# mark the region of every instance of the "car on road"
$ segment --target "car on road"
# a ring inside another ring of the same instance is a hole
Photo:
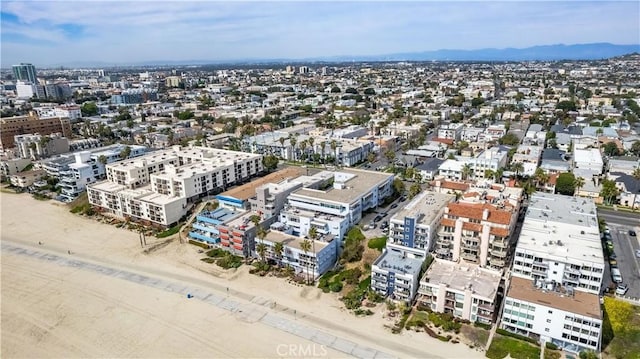
[[[640,249],[637,249],[635,252],[636,257],[640,258]]]
[[[614,246],[612,241],[607,241],[606,244],[607,249],[611,252],[613,251]]]
[[[611,251],[609,255],[609,258],[616,259],[617,257],[616,253],[612,251]]]
[[[636,236],[636,232],[633,230],[629,230],[629,235],[634,237]]]
[[[379,215],[377,216],[373,219],[374,224],[375,223],[381,221],[383,217]]]
[[[399,206],[397,205],[399,204],[396,203],[392,204],[390,208],[393,209],[397,208]]]
[[[612,258],[609,259],[609,263],[613,268],[613,266],[617,266],[617,262],[616,259]]]
[[[405,196],[401,196],[403,197],[400,197],[399,201],[402,202],[406,201],[407,198]]]
[[[617,296],[618,295],[625,295],[628,290],[628,285],[626,284],[618,284],[618,285],[615,292]]]

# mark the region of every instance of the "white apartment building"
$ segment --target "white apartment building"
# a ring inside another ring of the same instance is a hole
[[[474,157],[456,156],[456,160],[448,159],[440,165],[439,174],[448,179],[457,180],[462,180],[463,168],[467,165],[471,168],[471,173],[468,179],[483,179],[486,170],[496,171],[500,168],[504,168],[508,159],[508,148],[498,146],[483,151]]]
[[[421,267],[426,257],[398,248],[390,247],[384,249],[383,254],[376,259],[372,265],[371,282],[371,289],[384,296],[388,297],[392,300],[405,302],[411,304],[418,290],[418,284]]]
[[[516,163],[523,163],[523,171],[518,174],[528,176],[533,176],[536,170],[539,166],[543,148],[541,146],[519,145],[517,149],[512,158],[511,164]]]
[[[265,257],[284,266],[291,266],[297,274],[303,275],[308,275],[315,280],[327,271],[333,267],[337,260],[338,246],[338,241],[329,235],[317,240],[313,240],[293,236],[284,232],[272,229],[267,234],[263,241],[256,239],[257,244],[264,243],[266,246]],[[279,254],[275,252],[275,243],[283,243],[283,252]],[[304,244],[305,240],[309,242],[311,248],[304,251]],[[278,228],[283,225],[279,223],[274,223],[271,228]]]
[[[146,222],[167,226],[178,222],[196,200],[210,193],[256,175],[263,170],[262,155],[200,147],[182,148],[178,145],[170,149],[151,153],[135,159],[122,161],[108,165],[106,169],[107,177],[106,181],[88,186],[89,201],[93,205],[122,217],[126,216]]]
[[[539,338],[543,341],[550,341],[566,350],[577,352],[587,349],[598,350],[602,316],[599,303],[599,296],[605,267],[595,206],[592,200],[536,192],[531,198],[516,249],[511,281],[507,294],[501,326],[506,329]],[[524,305],[532,312],[516,320],[512,314]]]
[[[258,213],[262,219],[267,220],[273,218],[277,218],[287,202],[287,197],[294,191],[302,188],[303,183],[294,179],[286,179],[278,183],[267,183],[256,188],[255,193],[255,197],[250,198],[249,201],[252,211]]]
[[[566,351],[576,353],[586,350],[600,351],[600,341],[602,326],[602,315],[598,296],[580,291],[544,291],[534,286],[530,280],[513,276],[511,280],[506,296],[500,327],[519,334],[533,337],[545,342],[551,342]]]
[[[455,317],[470,321],[491,324],[496,318],[496,299],[501,279],[501,273],[471,264],[461,264],[435,259],[423,277],[420,281],[417,302],[421,305],[429,307],[433,311],[451,314]]]
[[[436,231],[438,227],[447,205],[455,199],[454,195],[429,192],[423,192],[413,199],[390,219],[389,224],[389,235],[387,243],[387,247],[400,247],[424,256],[432,248],[435,238]]]
[[[451,139],[457,141],[461,139],[461,137],[464,125],[460,123],[450,123],[448,124],[443,124],[438,128],[437,137],[443,139]]]
[[[280,215],[280,222],[292,227],[294,235],[305,236],[313,225],[320,234],[333,234],[340,242],[349,228],[361,220],[363,212],[370,208],[375,208],[388,196],[392,193],[393,174],[353,169],[343,169],[333,172],[323,171],[310,178],[300,178],[304,182],[308,182],[304,187],[293,192],[287,197],[287,204]]]
[[[63,199],[71,200],[75,199],[78,195],[86,190],[86,186],[89,184],[105,178],[105,166],[107,164],[122,160],[121,154],[126,146],[119,144],[114,145],[92,151],[84,151],[73,153],[73,162],[67,165],[66,168],[59,172],[59,186],[62,188],[61,195]],[[148,149],[144,146],[132,145],[128,146],[130,150],[129,159],[143,155]]]
[[[43,136],[39,134],[27,134],[14,136],[14,141],[18,156],[22,158],[29,158],[33,160],[40,159],[69,152],[70,147],[68,139],[64,137],[59,133],[54,133],[54,134]]]
[[[594,174],[599,175],[603,173],[604,165],[601,153],[598,149],[593,148],[593,149],[574,150],[574,154],[573,161],[574,169],[587,170]]]

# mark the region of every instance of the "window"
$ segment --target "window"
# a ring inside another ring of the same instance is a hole
[[[553,311],[552,310],[548,310],[548,314],[553,314]]]
[[[545,332],[549,332],[550,331],[549,328],[545,328]]]
[[[546,321],[547,323],[551,323],[551,319],[547,319]]]

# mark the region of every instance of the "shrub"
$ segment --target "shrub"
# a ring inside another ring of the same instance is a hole
[[[203,261],[207,263],[211,263],[210,264],[215,262],[215,259],[214,258],[206,257],[204,258],[202,258],[201,261]]]
[[[558,348],[558,346],[551,342],[546,342],[545,345],[546,349],[555,350],[559,349]]]
[[[474,322],[473,325],[476,327],[481,328],[487,330],[491,330],[492,326],[489,324],[482,323],[478,322]]]
[[[157,234],[156,235],[157,238],[163,238],[168,237],[175,234],[179,232],[181,225],[179,224],[176,225],[164,231]]]
[[[379,238],[374,238],[369,240],[368,243],[368,247],[374,249],[381,251],[385,248],[387,239],[387,237],[377,237]]]
[[[236,256],[229,253],[226,255],[217,259],[216,262],[217,265],[225,269],[236,268],[240,267],[242,263],[242,261],[241,257]]]
[[[511,332],[504,329],[498,328],[497,330],[496,328],[496,333],[506,336],[525,341],[533,344],[537,344],[537,341],[534,339],[514,333]]]
[[[188,242],[190,244],[195,245],[204,249],[208,249],[210,245],[203,243],[190,239]]]
[[[339,292],[342,290],[343,286],[342,282],[334,281],[336,282],[332,282],[329,286],[330,291],[335,292]]]
[[[227,252],[219,248],[215,248],[206,252],[206,254],[209,258],[210,257],[216,258],[225,256],[227,253]]]
[[[523,358],[538,359],[540,356],[540,349],[528,343],[507,337],[496,335],[492,341],[490,346],[486,353],[486,357],[492,359],[502,359],[509,355],[513,358]]]

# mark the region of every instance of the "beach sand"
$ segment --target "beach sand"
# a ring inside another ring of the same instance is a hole
[[[347,312],[335,294],[324,294],[316,288],[290,284],[284,279],[250,275],[247,266],[229,272],[203,262],[197,247],[174,240],[149,253],[144,253],[136,233],[69,213],[67,206],[50,201],[38,201],[27,195],[1,193],[0,198],[0,222],[2,245],[2,357],[270,357],[357,357],[379,356],[430,358],[481,358],[484,354],[460,344],[443,343],[422,333],[410,332],[395,335],[383,326],[394,324],[382,318],[383,306],[377,306],[374,316],[358,318]],[[140,274],[147,283],[142,285],[134,279],[107,275],[86,268],[102,266]],[[147,237],[148,248],[166,241]],[[178,288],[166,289],[164,283],[178,283]],[[197,293],[195,298],[187,299],[185,291]],[[162,281],[161,287],[150,285],[149,281]],[[41,259],[46,253],[58,259],[52,260]],[[21,252],[15,248],[28,249]]]

